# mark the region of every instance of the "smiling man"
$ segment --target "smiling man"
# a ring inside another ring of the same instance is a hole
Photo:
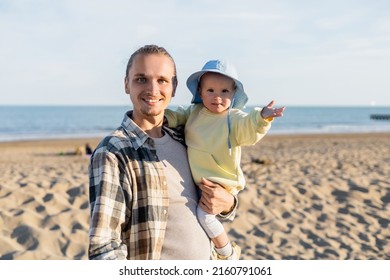
[[[157,133],[156,137],[161,137],[161,126],[165,109],[169,104],[174,94],[177,85],[175,64],[168,55],[137,55],[128,63],[127,74],[125,80],[125,90],[130,96],[134,109],[132,116],[132,120],[140,126],[140,128],[146,131],[152,130],[152,134]]]
[[[210,214],[226,213],[222,218],[232,218],[235,211],[236,199],[219,185],[206,180],[201,183],[202,194],[200,198],[191,176],[186,149],[177,133],[163,126],[164,112],[174,95],[177,86],[176,67],[173,59],[164,48],[153,45],[147,45],[133,53],[127,65],[125,81],[125,91],[130,97],[134,109],[126,113],[120,127],[102,140],[91,157],[89,172],[90,180],[90,199],[91,215],[89,237],[89,259],[210,259],[212,244],[196,218],[196,210],[198,203]]]

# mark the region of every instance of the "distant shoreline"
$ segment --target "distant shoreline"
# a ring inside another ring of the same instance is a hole
[[[10,107],[0,105],[0,120],[0,142],[60,139],[93,138],[101,138],[115,130],[120,124],[126,111],[131,110],[131,106],[14,106]],[[268,133],[270,135],[297,135],[353,133],[383,133],[390,132],[390,120],[374,120],[369,117],[373,115],[390,115],[390,107],[343,107],[315,106],[309,107],[287,106],[283,117],[276,120],[272,123],[272,127]],[[248,112],[255,106],[248,106],[243,110]],[[174,109],[176,104],[169,107]]]

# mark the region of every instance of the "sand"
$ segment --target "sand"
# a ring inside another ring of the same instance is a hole
[[[271,259],[336,259],[390,259],[390,134],[344,135],[267,136],[255,146],[243,149],[242,165],[247,181],[246,189],[239,194],[239,205],[236,218],[232,223],[223,223],[232,240],[236,241],[242,249],[242,259],[248,260]],[[73,139],[69,140],[56,140],[0,143],[0,259],[87,259],[89,216],[88,187],[88,156],[74,154],[75,149],[88,143],[95,147],[99,139]]]

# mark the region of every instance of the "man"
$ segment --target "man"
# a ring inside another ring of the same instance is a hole
[[[222,218],[233,218],[237,201],[223,187],[203,179],[201,186],[202,195],[199,201],[197,189],[192,180],[185,148],[178,134],[163,126],[164,112],[174,95],[177,86],[176,67],[173,59],[165,49],[154,45],[147,45],[136,51],[130,58],[126,70],[125,91],[130,97],[134,109],[126,113],[120,127],[110,135],[103,139],[92,155],[90,167],[90,194],[91,216],[89,252],[89,259],[210,259],[210,241],[196,219],[196,209],[197,205],[211,214],[227,213]]]

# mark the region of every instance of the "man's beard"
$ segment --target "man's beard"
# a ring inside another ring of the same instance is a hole
[[[142,108],[141,110],[142,114],[147,115],[145,116],[153,117],[158,116],[162,114],[163,110],[148,109],[144,109]]]

